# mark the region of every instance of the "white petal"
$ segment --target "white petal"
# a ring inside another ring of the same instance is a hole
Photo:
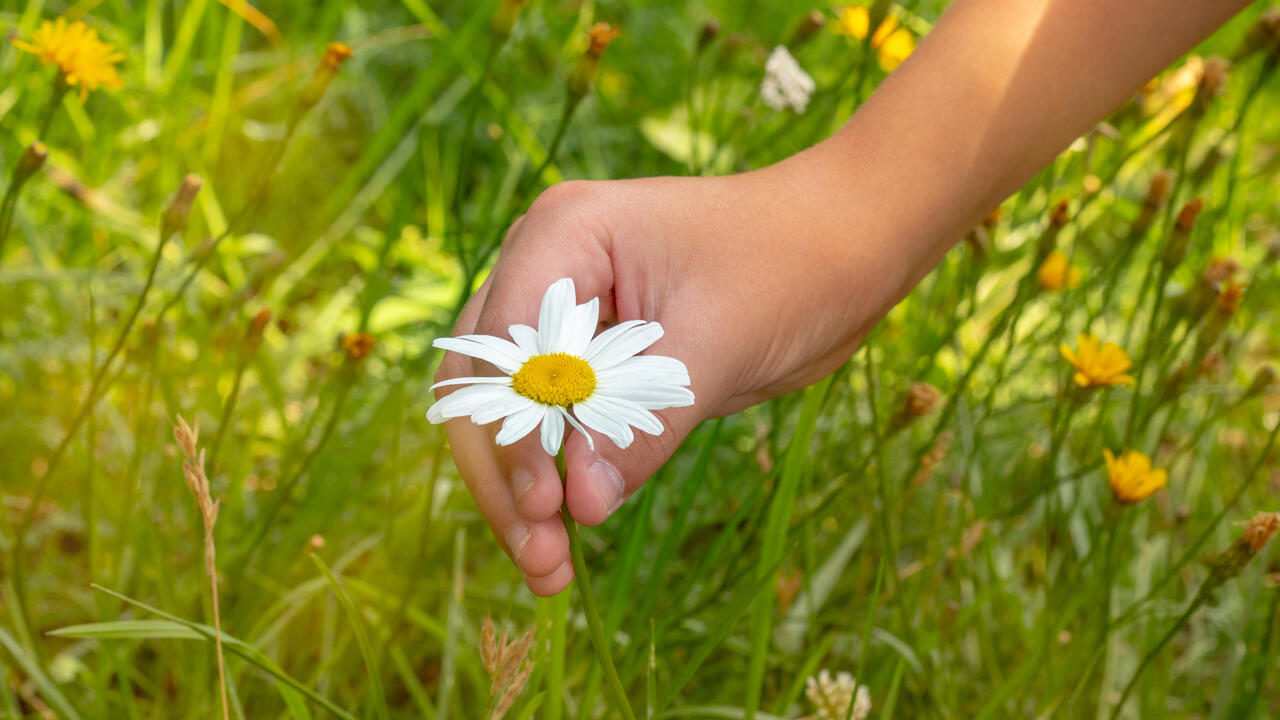
[[[586,439],[590,450],[594,450],[594,442],[589,432],[569,413],[562,407],[557,406],[556,408],[566,421],[579,433]]]
[[[511,396],[494,400],[470,414],[472,422],[478,425],[485,425],[508,416],[518,413],[535,404],[533,400],[512,392]]]
[[[471,415],[492,403],[501,403],[510,399],[521,397],[508,387],[502,385],[482,384],[462,388],[437,401],[428,411],[428,418],[433,422],[439,422],[452,418]]]
[[[540,353],[538,342],[538,334],[537,330],[529,326],[521,324],[515,324],[508,327],[508,333],[520,348],[531,355]]]
[[[599,298],[592,298],[589,302],[579,305],[575,308],[571,325],[571,331],[567,336],[563,351],[581,357],[584,353],[596,330],[599,314]]]
[[[511,376],[477,376],[475,377],[466,377],[450,379],[436,383],[430,386],[429,390],[434,390],[441,387],[472,384],[494,384],[511,385]]]
[[[509,445],[523,438],[538,425],[544,416],[544,408],[531,402],[530,406],[507,417],[503,424],[502,428],[496,436],[495,441],[498,445],[503,446]]]
[[[583,424],[605,435],[621,449],[626,449],[634,439],[634,435],[630,428],[625,421],[613,417],[596,404],[593,398],[574,405],[574,412]]]
[[[508,374],[514,373],[529,356],[513,343],[495,337],[479,335],[471,335],[462,337],[438,338],[433,343],[434,347],[455,352],[483,360],[494,365]]]
[[[564,430],[564,421],[558,406],[545,407],[541,428],[541,440],[544,450],[553,457],[558,453],[563,440]]]
[[[649,322],[627,329],[620,333],[608,343],[601,343],[598,347],[594,342],[584,357],[597,372],[614,366],[644,350],[663,336],[663,328],[659,323]]]
[[[541,304],[538,324],[539,346],[542,353],[564,352],[564,343],[568,336],[573,319],[576,300],[576,291],[572,278],[563,278],[553,283],[547,290]]]
[[[591,341],[583,354],[583,358],[589,361],[598,355],[622,335],[631,329],[644,324],[643,320],[629,320],[624,321],[604,330]]]
[[[606,389],[603,385],[597,388],[597,394],[628,400],[646,409],[653,410],[678,407],[686,407],[694,404],[694,393],[687,388],[673,385],[643,385],[628,384],[624,385],[612,385]]]
[[[632,380],[648,384],[691,385],[687,368],[681,361],[670,357],[654,355],[645,356],[635,356],[605,370],[601,370],[596,373],[598,384],[605,386],[611,383],[630,384]]]
[[[639,429],[651,435],[659,435],[665,430],[662,422],[650,411],[631,401],[598,393],[588,400],[598,410]]]

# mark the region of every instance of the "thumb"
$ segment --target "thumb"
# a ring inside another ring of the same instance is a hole
[[[697,336],[682,333],[677,326],[667,325],[674,334],[662,338],[636,359],[657,356],[673,357],[686,362],[694,395],[692,405],[651,411],[659,422],[648,425],[635,424],[634,430],[628,433],[632,440],[624,449],[590,425],[601,427],[600,423],[584,423],[592,439],[591,444],[580,432],[570,436],[565,444],[566,475],[564,489],[565,502],[572,517],[582,524],[593,526],[604,522],[666,462],[696,425],[708,415],[707,408],[716,405],[710,396],[716,394],[707,381],[713,374],[700,359],[700,354],[687,342],[687,338]]]

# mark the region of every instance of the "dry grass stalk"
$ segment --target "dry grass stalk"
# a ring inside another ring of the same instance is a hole
[[[492,618],[486,617],[481,633],[481,656],[482,662],[491,679],[491,686],[488,717],[492,720],[500,720],[523,690],[535,664],[529,657],[535,637],[535,628],[531,626],[521,637],[510,642],[505,624],[501,636],[497,636]]]
[[[229,710],[224,656],[222,647],[214,532],[220,501],[212,499],[209,488],[209,483],[204,467],[204,451],[197,446],[199,430],[198,422],[194,428],[187,424],[184,418],[178,416],[174,432],[175,442],[185,457],[183,467],[185,481],[195,497],[202,516],[204,532],[205,567],[210,579],[215,632],[215,643],[223,716],[224,720],[229,720]]]

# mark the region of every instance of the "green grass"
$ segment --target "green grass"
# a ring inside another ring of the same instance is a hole
[[[459,303],[484,275],[506,222],[557,180],[728,172],[771,163],[819,140],[845,119],[884,76],[856,41],[824,31],[792,49],[820,88],[805,115],[769,112],[757,98],[764,58],[812,8],[802,3],[713,1],[532,3],[500,46],[489,28],[495,2],[258,2],[282,33],[276,46],[219,1],[0,2],[0,34],[28,36],[41,19],[80,14],[124,54],[122,88],[60,99],[41,134],[55,73],[6,43],[0,46],[0,183],[16,200],[0,266],[0,717],[160,718],[217,716],[219,692],[199,513],[185,485],[169,422],[180,414],[203,425],[214,496],[222,500],[216,534],[232,718],[471,718],[483,716],[490,685],[477,648],[485,615],[537,630],[536,669],[508,718],[616,718],[576,592],[535,600],[481,521],[436,429],[425,422],[436,337],[449,332]],[[580,531],[607,644],[637,717],[768,718],[811,714],[804,681],[820,669],[852,672],[871,689],[873,718],[1106,717],[1142,664],[1121,717],[1270,718],[1280,713],[1280,559],[1271,545],[1201,604],[1200,588],[1214,576],[1204,561],[1229,548],[1256,511],[1280,509],[1280,392],[1249,385],[1278,355],[1276,256],[1280,251],[1280,57],[1233,56],[1264,7],[1252,7],[1194,52],[1234,57],[1229,83],[1200,118],[1127,104],[1107,119],[1117,134],[1087,136],[1003,204],[984,255],[963,242],[884,320],[846,367],[813,388],[698,427],[664,469],[604,526]],[[1086,329],[1123,345],[1141,366],[1139,387],[1108,389],[1078,403],[1060,393],[1070,374],[1056,347]],[[1139,448],[1171,473],[1168,489],[1122,512],[1110,498],[1101,451]],[[1220,334],[1190,314],[1198,276],[1218,257],[1235,258],[1248,292]],[[562,129],[566,79],[598,19],[625,29],[605,54],[594,86]],[[1035,287],[1037,244],[1046,234],[1083,271],[1080,288],[1049,294]],[[292,128],[300,92],[333,39],[355,49],[316,107]],[[1183,261],[1163,278],[1157,268],[1178,208],[1194,196],[1206,201]],[[187,172],[205,181],[183,231],[160,239],[160,213]],[[1146,187],[1159,168],[1183,168],[1170,201],[1141,225]],[[924,381],[941,390],[942,408],[903,424],[899,412],[909,386]],[[946,3],[924,0],[895,8],[912,32],[923,35]],[[13,168],[37,136],[50,148],[45,168],[15,188]],[[347,360],[338,337],[366,330],[378,339],[370,358]],[[1208,357],[1209,369],[1162,394],[1181,365]],[[1068,199],[1070,221],[1049,232],[1049,208]],[[272,312],[260,343],[246,338],[253,316]],[[721,32],[695,52],[703,22],[717,18]]]

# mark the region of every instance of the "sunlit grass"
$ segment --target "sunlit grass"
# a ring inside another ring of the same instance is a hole
[[[425,411],[437,354],[430,348],[490,266],[505,228],[543,188],[562,179],[717,173],[764,165],[817,141],[849,115],[939,15],[940,1],[894,5],[891,47],[849,30],[836,7],[701,0],[665,4],[376,1],[248,3],[58,3],[24,0],[0,8],[2,34],[30,43],[44,20],[82,21],[121,54],[116,82],[70,93],[61,69],[6,41],[0,48],[0,574],[0,717],[160,718],[221,716],[217,620],[225,656],[228,715],[241,718],[483,718],[510,701],[507,718],[617,717],[577,594],[536,601],[484,525]],[[868,690],[871,717],[1273,717],[1280,713],[1280,567],[1267,535],[1280,504],[1274,303],[1280,247],[1280,57],[1259,6],[1236,19],[1061,155],[966,238],[877,329],[849,363],[813,388],[698,427],[669,464],[604,526],[581,531],[606,641],[630,706],[643,717],[815,717],[809,677],[847,672]],[[765,59],[783,42],[817,86],[803,114],[770,110],[759,97]],[[200,424],[210,496],[194,504],[171,432],[180,415]],[[217,584],[218,618],[205,568],[205,507],[216,500]],[[531,626],[533,645],[498,659]],[[1087,362],[1082,333],[1097,339]]]

